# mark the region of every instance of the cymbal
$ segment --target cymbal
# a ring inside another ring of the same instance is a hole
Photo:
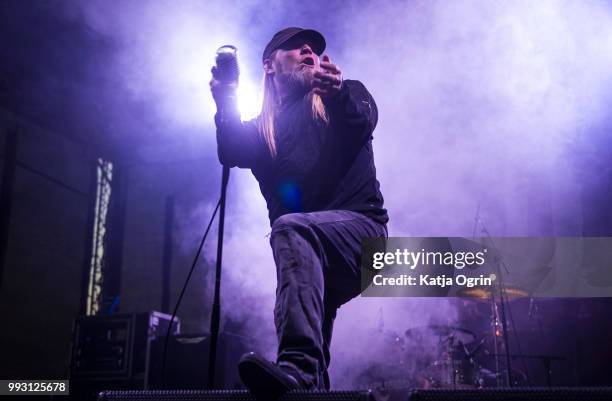
[[[462,297],[466,297],[481,301],[490,301],[493,295],[495,295],[497,302],[499,297],[499,288],[496,286],[477,286],[470,288],[464,288],[457,291],[457,296]],[[503,294],[506,299],[510,300],[530,296],[529,292],[519,287],[513,286],[503,286]]]
[[[408,329],[405,333],[406,337],[413,338],[430,334],[443,338],[451,338],[464,344],[468,344],[476,340],[476,335],[471,331],[463,328],[443,325],[429,325],[425,326],[421,326]]]

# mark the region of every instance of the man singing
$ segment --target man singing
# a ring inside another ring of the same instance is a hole
[[[277,32],[263,50],[264,90],[262,113],[253,121],[241,122],[236,102],[236,87],[219,82],[214,66],[211,88],[218,110],[216,117],[218,153],[221,164],[251,169],[266,200],[272,229],[270,239],[277,272],[277,285],[274,318],[279,345],[276,364],[253,353],[243,356],[238,368],[242,381],[254,394],[279,395],[291,389],[329,389],[328,365],[333,322],[339,307],[360,293],[360,265],[361,239],[369,237],[386,237],[388,219],[376,175],[371,140],[377,121],[377,107],[372,97],[360,81],[342,79],[341,70],[325,55],[320,59],[326,45],[324,37],[317,31],[293,27]]]

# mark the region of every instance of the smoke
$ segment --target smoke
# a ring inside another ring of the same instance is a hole
[[[260,46],[251,45],[251,38],[258,33],[259,25],[250,23],[253,16],[260,15],[267,20],[265,13],[269,8],[256,1],[161,1],[117,1],[110,4],[106,1],[76,2],[68,7],[73,18],[80,18],[94,31],[111,38],[115,41],[119,49],[111,66],[134,100],[152,102],[160,120],[176,129],[187,128],[210,128],[214,111],[214,104],[208,89],[211,68],[214,63],[216,49],[222,45],[231,43],[237,46],[242,60],[255,60],[260,54]],[[250,82],[257,82],[260,76],[249,69],[253,62],[241,64],[241,78],[247,86],[252,86]]]
[[[234,319],[244,323],[256,349],[265,354],[269,359],[274,360],[276,355],[276,338],[273,322],[273,313],[276,284],[276,270],[269,243],[270,226],[266,211],[266,205],[257,185],[253,185],[254,178],[248,171],[233,171],[233,184],[229,189],[238,198],[233,201],[230,210],[231,227],[225,246],[227,250],[224,256],[225,271],[224,278],[227,285],[224,295],[225,309]]]
[[[493,235],[580,235],[580,173],[575,166],[581,159],[594,156],[580,154],[581,142],[588,141],[589,129],[606,117],[612,72],[612,16],[609,6],[600,2],[438,2],[416,1],[361,5],[352,9],[350,22],[337,31],[343,52],[339,61],[346,77],[355,77],[365,82],[377,101],[380,116],[374,142],[379,179],[390,215],[390,236],[473,235],[476,213]],[[410,327],[428,325],[431,319],[438,319],[449,325],[459,324],[455,304],[441,300],[388,300],[358,299],[340,310],[333,347],[336,358],[332,364],[335,382],[350,387],[349,373],[367,370],[375,360],[358,357],[365,348],[358,343],[374,347],[385,341],[388,356],[394,354],[388,335],[401,335]],[[386,316],[398,317],[384,326],[388,337],[363,339],[363,322],[374,322],[376,308],[383,308]],[[435,347],[423,345],[420,353],[431,353],[429,360],[439,359]],[[416,378],[420,372],[411,371],[409,377]],[[393,369],[402,370],[398,362]]]
[[[376,99],[380,115],[374,143],[379,178],[390,216],[390,236],[472,236],[476,211],[493,236],[575,234],[580,224],[580,160],[594,155],[583,154],[590,130],[606,117],[612,70],[612,15],[607,3],[594,1],[516,1],[510,2],[442,1],[351,2],[336,6],[321,1],[279,9],[282,2],[256,1],[169,2],[78,2],[78,13],[92,29],[114,38],[122,46],[113,66],[134,98],[152,100],[162,119],[176,127],[211,127],[214,108],[207,85],[216,47],[231,42],[241,50],[243,78],[257,82],[260,51],[275,30],[292,25],[314,27],[326,35],[331,59],[343,69],[344,77],[362,80]],[[233,172],[228,209],[223,290],[224,313],[246,325],[268,356],[274,355],[272,313],[275,283],[274,265],[266,236],[269,230],[265,207],[256,183],[247,171]],[[387,338],[403,337],[407,328],[435,324],[459,325],[456,303],[442,299],[391,299],[359,298],[340,308],[332,348],[332,379],[335,387],[350,387],[359,374],[379,361],[384,352],[367,353],[367,349],[385,350]],[[436,358],[434,346],[419,350]],[[212,139],[206,151],[216,152]],[[377,320],[382,312],[384,325]]]
[[[553,235],[561,219],[579,215],[572,207],[573,201],[559,194],[576,194],[579,182],[572,175],[572,161],[585,155],[575,155],[587,129],[602,119],[607,111],[605,99],[609,96],[612,61],[612,21],[609,6],[600,2],[474,2],[417,2],[396,2],[383,8],[373,4],[355,11],[351,23],[342,32],[346,58],[343,62],[347,74],[365,80],[378,102],[381,118],[375,137],[377,162],[388,206],[393,213],[391,225],[395,233],[425,235],[470,235],[478,204],[490,229],[500,235]],[[533,222],[549,218],[551,213],[553,224],[542,228]]]

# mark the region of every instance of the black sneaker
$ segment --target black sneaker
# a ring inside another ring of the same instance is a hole
[[[257,397],[262,396],[277,397],[291,390],[298,389],[306,389],[307,387],[304,383],[298,372],[289,372],[288,369],[282,368],[252,352],[243,355],[238,365],[239,374],[244,385]]]

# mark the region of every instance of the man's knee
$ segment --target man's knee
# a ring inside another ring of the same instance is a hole
[[[300,231],[308,228],[308,221],[307,216],[303,213],[292,213],[283,215],[276,219],[272,225],[271,237],[282,231],[292,230],[293,231]]]
[[[270,244],[274,253],[280,252],[284,249],[293,249],[294,251],[307,252],[307,248],[313,250],[321,257],[323,254],[319,238],[312,225],[312,218],[306,213],[290,213],[279,217],[273,222],[270,238]]]

